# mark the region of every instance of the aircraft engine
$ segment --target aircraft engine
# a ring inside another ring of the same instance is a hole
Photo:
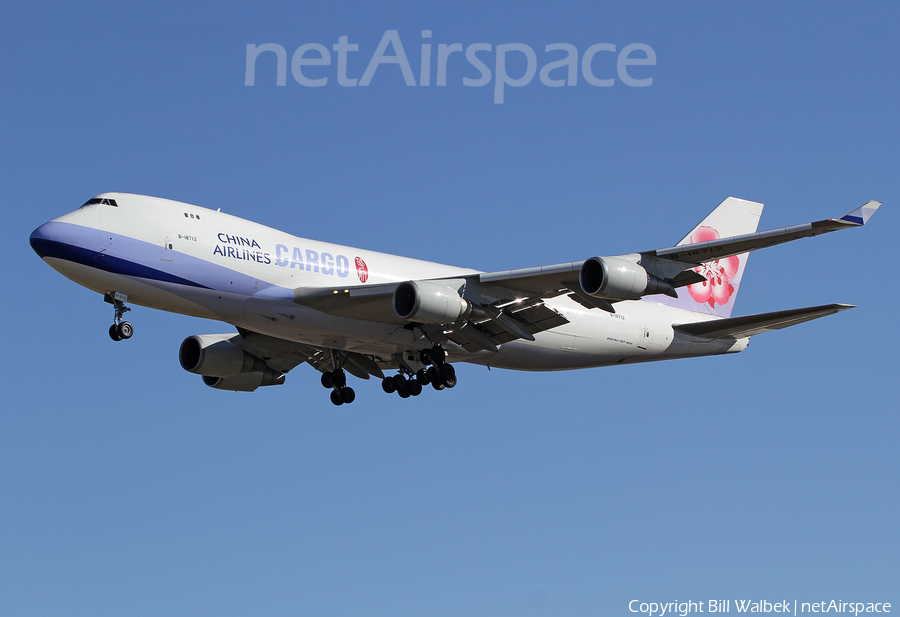
[[[203,382],[210,387],[223,390],[251,392],[262,386],[276,385],[280,385],[284,383],[284,374],[268,368],[262,371],[253,371],[239,374],[232,377],[226,377],[202,376]]]
[[[240,334],[226,334],[224,335],[197,335],[186,338],[179,349],[179,359],[183,369],[203,376],[204,383],[214,388],[238,391],[252,391],[261,386],[282,384],[284,380],[284,374],[269,368],[263,360],[246,352],[233,341],[240,340]]]
[[[661,293],[674,296],[675,292],[670,282],[648,273],[642,266],[620,258],[612,257],[594,257],[584,261],[579,274],[579,280],[582,290],[587,294],[594,297],[623,300],[638,299],[645,295]]]
[[[468,315],[472,309],[472,305],[460,296],[456,290],[436,282],[426,281],[409,281],[400,284],[395,290],[393,297],[393,307],[397,315],[404,319],[421,323],[436,324],[450,323]]]

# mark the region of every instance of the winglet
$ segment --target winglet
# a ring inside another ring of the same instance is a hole
[[[876,201],[870,201],[859,208],[838,219],[843,222],[861,226],[865,224],[874,213],[882,204],[882,202]]]

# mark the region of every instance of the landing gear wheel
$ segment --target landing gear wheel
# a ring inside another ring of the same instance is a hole
[[[454,367],[450,364],[446,364],[440,367],[441,377],[444,385],[448,388],[453,388],[457,384],[457,380]]]
[[[427,369],[420,369],[416,374],[416,378],[419,383],[423,386],[428,385],[430,380],[427,374]]]
[[[411,396],[419,396],[422,392],[422,384],[416,379],[408,381],[407,388]]]
[[[445,389],[445,385],[442,381],[438,380],[436,380],[431,382],[432,387],[436,390],[439,391]]]
[[[130,323],[126,321],[121,321],[117,327],[117,331],[121,339],[124,340],[130,339],[132,336],[134,331],[133,327]]]
[[[346,375],[342,369],[337,369],[329,374],[332,386],[335,386],[339,388],[343,388],[346,384]]]
[[[426,376],[427,382],[432,384],[432,385],[441,381],[441,377],[437,367],[431,366],[426,370]]]
[[[420,350],[420,359],[421,363],[427,366],[432,363],[430,353],[428,349]]]
[[[327,372],[323,372],[321,376],[321,383],[324,388],[329,389],[333,388],[331,373]]]
[[[385,393],[390,394],[394,393],[396,390],[393,377],[385,377],[382,381],[382,388]]]
[[[344,403],[348,404],[352,403],[355,399],[355,391],[350,387],[342,387],[340,390],[340,400]]]
[[[408,387],[408,384],[404,384],[403,387],[397,389],[397,392],[400,397],[405,399],[410,397],[411,393]]]
[[[331,401],[335,406],[341,406],[344,402],[341,397],[337,390],[332,390],[330,397]]]
[[[118,331],[118,327],[117,324],[112,324],[109,329],[109,334],[110,338],[114,341],[121,341],[122,338]]]
[[[446,352],[441,347],[437,345],[431,349],[429,353],[429,356],[433,364],[437,366],[444,364],[446,357]]]
[[[450,364],[444,364],[440,369],[441,377],[446,381],[450,379],[455,379],[455,371],[454,367]]]
[[[394,385],[394,389],[399,392],[400,390],[405,388],[407,381],[404,375],[398,374],[392,378]]]

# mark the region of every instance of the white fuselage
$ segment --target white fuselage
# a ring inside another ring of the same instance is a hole
[[[168,311],[223,321],[242,328],[292,341],[384,357],[432,345],[413,329],[392,324],[334,316],[294,302],[294,290],[335,289],[363,284],[375,286],[406,281],[476,275],[478,271],[305,239],[220,212],[161,198],[112,193],[117,205],[90,204],[58,218],[36,230],[32,237],[56,248],[41,254],[50,265],[75,282],[100,293],[124,292],[131,303]],[[498,351],[469,353],[450,343],[447,348],[453,360],[521,370],[560,370],[735,352],[747,347],[748,339],[707,339],[690,337],[673,331],[673,324],[698,322],[715,317],[643,300],[616,302],[615,313],[587,308],[563,295],[545,302],[564,316],[570,323],[535,335],[535,341],[519,340],[503,344]]]

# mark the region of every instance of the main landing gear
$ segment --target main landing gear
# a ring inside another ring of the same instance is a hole
[[[383,391],[389,394],[396,392],[402,399],[420,395],[424,386],[431,384],[434,389],[439,391],[448,388],[452,388],[457,384],[457,380],[454,367],[446,361],[446,353],[438,344],[432,348],[420,351],[420,360],[427,368],[419,369],[413,376],[407,368],[410,376],[404,375],[403,370],[397,375],[385,377],[382,382]]]
[[[346,374],[342,369],[338,369],[330,372],[324,372],[321,377],[321,382],[323,387],[332,389],[330,397],[332,403],[337,406],[344,404],[351,404],[355,399],[355,391],[350,387],[346,386]]]
[[[115,313],[114,322],[109,329],[109,336],[114,341],[119,341],[128,339],[132,337],[134,330],[132,325],[127,321],[123,320],[124,313],[132,310],[124,304],[127,300],[127,295],[120,292],[115,292],[112,294],[106,294],[103,299],[109,303],[113,304]]]

